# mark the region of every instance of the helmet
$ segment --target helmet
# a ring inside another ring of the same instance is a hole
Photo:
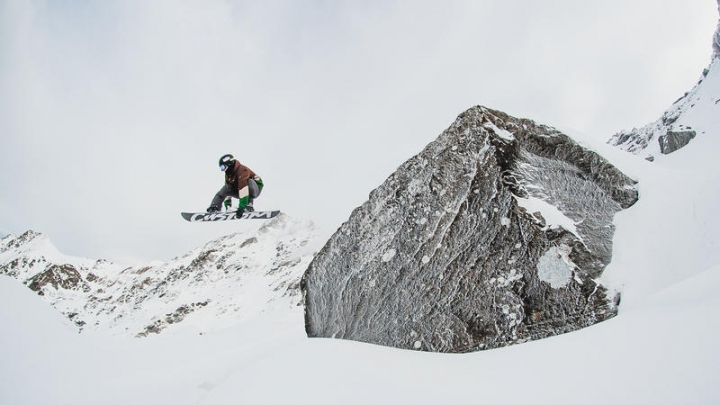
[[[235,160],[232,154],[227,154],[222,156],[219,160],[219,164],[221,172],[222,171],[226,171],[230,166],[231,168],[234,164]]]

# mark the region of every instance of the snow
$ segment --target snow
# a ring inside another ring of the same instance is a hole
[[[565,335],[506,348],[463,355],[448,355],[398,350],[342,340],[305,338],[300,309],[266,314],[219,333],[204,335],[174,335],[137,339],[122,339],[74,333],[61,316],[37,299],[34,294],[10,278],[0,277],[0,297],[24,309],[20,312],[3,304],[0,311],[3,332],[0,336],[2,385],[0,403],[102,404],[224,404],[228,403],[289,404],[447,403],[538,404],[702,404],[717,403],[720,397],[715,387],[720,370],[720,346],[715,343],[720,320],[714,313],[720,301],[716,292],[720,285],[720,266],[716,266],[696,276],[646,297],[645,302],[604,323]]]
[[[500,128],[490,122],[488,122],[483,125],[486,128],[490,129],[498,136],[503,139],[507,141],[513,141],[515,138],[513,134],[509,131]]]
[[[519,206],[523,207],[530,213],[534,213],[539,212],[545,220],[547,228],[561,227],[572,233],[580,240],[583,240],[576,228],[576,223],[565,215],[555,206],[539,198],[533,197],[524,198],[515,196]]]
[[[549,283],[554,288],[559,288],[565,286],[569,282],[572,277],[572,272],[575,267],[568,255],[572,249],[566,245],[562,245],[559,247],[552,246],[540,259],[537,266],[538,274],[540,279]]]
[[[658,120],[634,131],[638,137],[645,140],[647,144],[631,142],[623,147],[630,152],[647,157],[651,156],[657,159],[668,159],[661,152],[659,138],[671,131],[679,132],[692,131],[699,136],[715,132],[720,125],[720,59],[714,59],[694,88],[670,107]]]
[[[600,281],[623,292],[618,316],[597,325],[560,336],[504,348],[461,355],[438,354],[395,349],[336,339],[308,339],[304,333],[302,307],[277,305],[263,309],[268,297],[252,295],[251,285],[243,288],[246,311],[231,324],[201,333],[192,327],[139,339],[88,331],[79,335],[74,325],[22,284],[6,276],[0,276],[0,404],[295,404],[476,404],[702,404],[720,404],[720,344],[716,343],[720,332],[720,213],[720,166],[716,162],[720,144],[717,101],[693,110],[694,117],[684,117],[699,133],[689,145],[652,163],[602,144],[593,148],[639,182],[640,202],[616,215],[613,259]],[[573,222],[538,200],[517,199],[530,212],[540,211],[548,224],[573,231]],[[214,323],[200,311],[192,315],[191,326]],[[35,247],[47,255],[62,255],[40,239]],[[562,272],[547,274],[557,283],[568,274]],[[385,251],[381,260],[393,260],[394,250]],[[551,253],[565,261],[560,250]]]
[[[720,404],[720,391],[715,388],[720,377],[720,319],[715,312],[720,306],[720,189],[720,166],[715,163],[720,136],[699,136],[680,151],[652,163],[601,144],[595,148],[626,173],[639,180],[641,198],[636,205],[617,215],[613,259],[601,281],[623,292],[617,318],[575,332],[505,348],[462,355],[451,355],[406,351],[335,339],[308,339],[304,334],[302,307],[279,306],[261,311],[253,306],[234,324],[199,334],[193,327],[141,339],[86,332],[79,335],[73,325],[23,285],[8,277],[0,277],[0,404],[205,404],[401,404],[473,403],[508,404]],[[549,223],[570,227],[569,222],[542,210]],[[197,312],[191,324],[213,323]]]

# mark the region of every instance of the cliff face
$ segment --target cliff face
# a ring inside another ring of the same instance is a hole
[[[637,201],[636,183],[593,152],[584,149],[554,129],[482,107],[475,107],[460,115],[448,130],[389,177],[331,238],[307,268],[301,284],[305,297],[306,332],[309,336],[343,338],[403,348],[443,352],[462,352],[498,347],[567,332],[604,320],[616,314],[616,296],[594,281],[610,261],[614,214]]]

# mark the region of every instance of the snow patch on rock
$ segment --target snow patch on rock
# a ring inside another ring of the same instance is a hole
[[[569,256],[572,250],[568,245],[562,245],[558,247],[553,246],[541,257],[537,265],[538,275],[539,279],[548,283],[554,288],[560,288],[565,286],[571,281],[575,266]]]
[[[534,197],[522,198],[515,195],[515,198],[519,206],[525,209],[531,214],[540,213],[545,221],[545,225],[544,229],[558,228],[559,227],[565,229],[575,235],[578,239],[583,240],[576,227],[576,222],[569,218],[555,206],[539,198]]]

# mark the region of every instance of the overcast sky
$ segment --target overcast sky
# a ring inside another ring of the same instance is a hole
[[[257,209],[280,209],[295,217],[312,220],[330,234],[403,162],[415,154],[447,128],[462,111],[479,104],[582,134],[588,139],[605,141],[618,131],[654,121],[668,106],[692,87],[710,61],[712,36],[719,18],[716,0],[556,0],[320,1],[277,0],[261,1],[129,1],[0,1],[0,234],[19,234],[29,229],[45,232],[63,253],[128,262],[169,259],[234,230],[249,231],[259,223],[194,224],[183,221],[179,212],[205,210],[224,179],[216,164],[221,154],[232,153],[264,178],[267,187],[256,203]]]

